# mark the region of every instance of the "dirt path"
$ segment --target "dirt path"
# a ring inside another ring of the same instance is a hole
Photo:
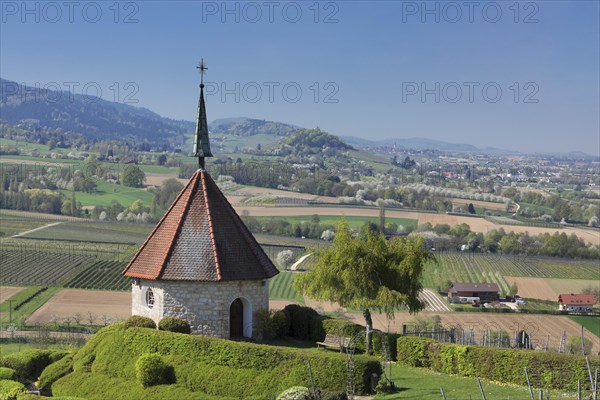
[[[44,229],[64,223],[61,221],[58,222],[51,223],[40,227],[39,227],[23,232],[21,232],[11,237],[16,238]]]
[[[295,271],[296,271],[297,266],[299,265],[306,259],[312,255],[312,253],[310,253],[303,256],[293,264],[290,268],[290,270]]]

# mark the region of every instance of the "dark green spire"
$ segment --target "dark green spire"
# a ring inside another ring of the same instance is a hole
[[[206,113],[205,106],[203,88],[204,90],[203,76],[206,69],[203,59],[197,68],[200,70],[201,77],[200,92],[200,97],[198,105],[198,109],[196,133],[194,143],[194,151],[193,149],[194,156],[199,158],[199,169],[205,169],[205,157],[213,157],[210,148]]]

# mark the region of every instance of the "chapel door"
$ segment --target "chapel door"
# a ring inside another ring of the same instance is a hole
[[[238,298],[231,303],[230,310],[230,338],[238,338],[243,337],[243,315],[244,313],[242,300]]]

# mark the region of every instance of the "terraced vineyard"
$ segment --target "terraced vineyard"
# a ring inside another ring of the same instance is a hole
[[[73,254],[57,252],[28,252],[17,250],[2,248],[0,252],[0,284],[52,285],[60,285],[65,282],[68,278],[95,260],[95,257],[88,255]]]
[[[444,287],[447,281],[456,282],[493,282],[497,283],[502,292],[508,292],[508,286],[503,276],[551,278],[600,280],[600,270],[595,261],[566,260],[549,258],[475,255],[456,254],[445,254],[436,256],[438,263],[429,262],[425,269],[423,279],[424,286],[430,288]]]
[[[131,280],[120,274],[126,265],[127,261],[100,260],[87,267],[67,282],[64,286],[68,288],[94,289],[103,290],[129,290],[131,287]]]

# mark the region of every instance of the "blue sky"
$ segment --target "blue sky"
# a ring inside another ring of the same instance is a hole
[[[209,69],[206,76],[208,119],[241,116],[285,122],[305,127],[319,127],[332,133],[374,139],[420,137],[533,152],[559,152],[577,150],[600,155],[600,55],[599,30],[600,1],[478,2],[448,1],[228,2],[175,1],[103,2],[41,2],[1,1],[0,77],[31,85],[58,87],[92,95],[100,88],[103,98],[145,107],[170,118],[195,120],[199,78],[195,66],[203,56]]]

